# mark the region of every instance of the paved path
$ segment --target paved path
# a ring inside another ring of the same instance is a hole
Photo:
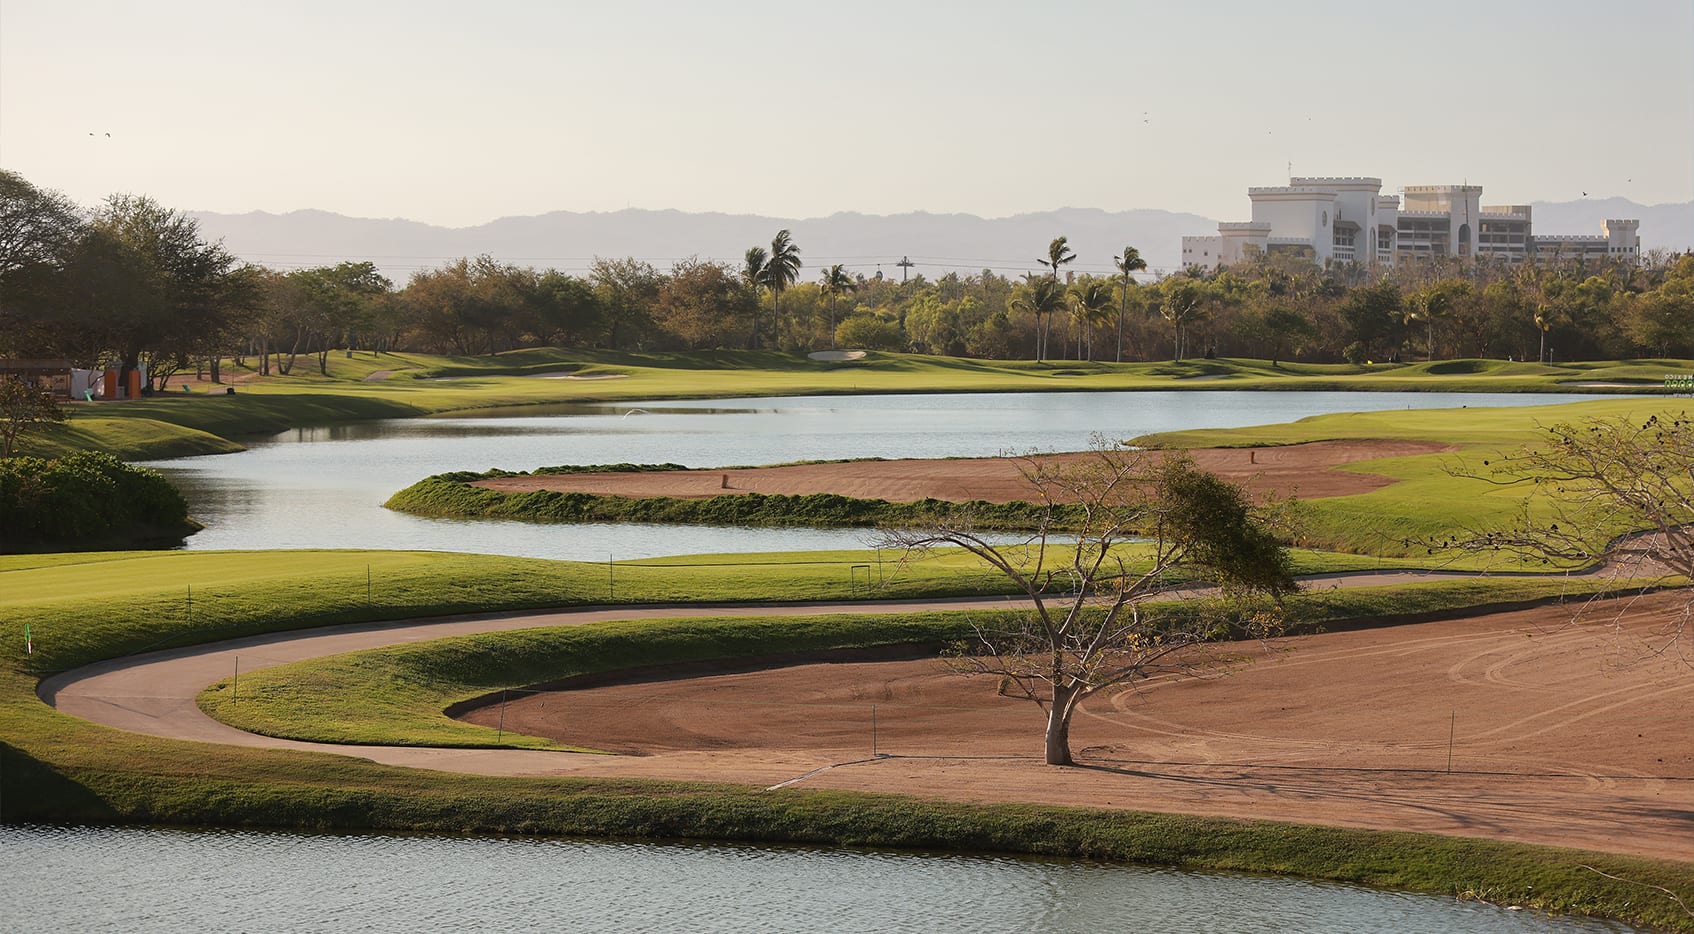
[[[603,761],[604,757],[551,751],[346,745],[296,741],[247,733],[210,718],[194,702],[205,687],[238,671],[251,672],[281,664],[391,645],[480,633],[618,620],[737,616],[805,616],[847,613],[883,614],[1016,606],[1021,602],[1011,597],[976,598],[791,604],[687,605],[596,607],[518,614],[488,614],[326,627],[261,635],[119,658],[68,671],[45,679],[37,691],[44,701],[63,712],[107,726],[160,737],[259,747],[309,750],[362,757],[381,763],[487,775],[535,775],[574,771],[585,758]],[[1309,576],[1301,580],[1306,589],[1379,586],[1474,575],[1445,572],[1366,572]]]
[[[962,802],[1025,802],[1102,808],[1147,810],[1473,836],[1694,861],[1694,781],[1562,773],[1516,774],[1427,770],[1281,767],[1228,762],[1087,762],[1083,768],[1055,769],[1041,764],[1039,756],[835,756],[804,750],[701,750],[646,756],[605,756],[534,750],[456,749],[319,744],[257,736],[216,722],[199,711],[194,699],[203,688],[239,668],[244,672],[309,658],[457,635],[623,619],[912,612],[1016,605],[1011,597],[949,600],[815,604],[607,607],[522,614],[469,616],[300,630],[116,659],[57,675],[40,684],[40,697],[63,712],[112,727],[167,738],[356,756],[384,764],[484,775],[564,775],[728,782],[767,788],[793,786],[888,792]],[[1304,581],[1311,588],[1375,586],[1468,575],[1394,572],[1318,576]]]

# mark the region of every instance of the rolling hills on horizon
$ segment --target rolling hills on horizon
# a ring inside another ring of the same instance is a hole
[[[418,270],[437,267],[456,258],[486,254],[507,263],[585,273],[595,257],[637,257],[664,269],[679,260],[694,256],[737,264],[747,247],[766,244],[778,229],[790,229],[809,269],[839,263],[866,275],[900,276],[900,258],[912,259],[911,273],[934,279],[952,270],[966,275],[989,267],[1005,275],[1034,270],[1050,239],[1063,234],[1077,254],[1076,272],[1113,273],[1112,259],[1126,246],[1137,246],[1152,271],[1166,272],[1178,267],[1181,236],[1216,233],[1217,220],[1194,214],[1148,209],[1112,212],[1080,207],[997,218],[918,212],[882,216],[843,212],[820,218],[793,218],[639,209],[599,212],[556,211],[537,215],[506,217],[470,227],[451,228],[403,219],[356,218],[310,208],[282,214],[190,212],[206,234],[250,262],[282,270],[370,259],[399,286]],[[1603,218],[1640,218],[1643,248],[1694,249],[1694,202],[1645,206],[1620,198],[1534,203],[1536,232],[1569,234],[1597,232]]]

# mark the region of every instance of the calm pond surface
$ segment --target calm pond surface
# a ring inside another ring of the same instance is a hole
[[[38,932],[543,930],[618,931],[1081,931],[1332,932],[1393,931],[1399,934],[1489,932],[1620,932],[1634,929],[1613,923],[1553,918],[1471,902],[1288,879],[1182,872],[1092,862],[842,850],[588,841],[24,826],[0,828],[0,892],[8,929]]]
[[[185,491],[193,515],[209,527],[186,542],[189,549],[336,548],[423,549],[597,561],[683,554],[863,547],[867,531],[754,529],[628,525],[586,526],[422,519],[380,508],[392,493],[428,475],[452,470],[525,469],[564,464],[675,463],[690,467],[757,465],[814,459],[991,456],[1007,452],[1080,450],[1098,433],[1121,440],[1156,431],[1279,423],[1317,414],[1398,409],[1541,405],[1605,397],[1579,394],[1499,394],[1195,391],[824,396],[525,407],[465,417],[388,420],[293,430],[249,444],[250,450],[235,454],[152,462]]]

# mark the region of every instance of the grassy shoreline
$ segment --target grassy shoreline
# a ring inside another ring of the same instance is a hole
[[[1252,360],[1193,360],[1180,363],[1116,363],[996,361],[879,352],[849,365],[808,360],[804,355],[746,351],[644,354],[537,349],[474,359],[408,354],[330,356],[328,376],[307,371],[304,360],[291,376],[258,378],[237,385],[234,396],[207,382],[188,393],[170,392],[132,401],[71,405],[72,421],[24,438],[22,452],[48,457],[80,449],[103,450],[132,461],[239,451],[241,439],[305,426],[563,403],[844,394],[1219,390],[1317,391],[1586,392],[1603,394],[1653,392],[1665,372],[1694,370],[1694,360],[1609,361],[1554,365],[1477,361],[1369,365],[1270,363]],[[1567,385],[1573,381],[1607,384],[1587,387]],[[559,372],[576,378],[539,378]]]
[[[870,794],[788,789],[770,793],[731,785],[557,778],[494,779],[379,766],[349,757],[163,740],[108,729],[55,712],[34,695],[42,672],[154,647],[373,616],[362,605],[365,566],[379,569],[391,597],[375,618],[402,618],[457,611],[465,601],[486,609],[521,608],[581,584],[559,563],[426,554],[354,553],[217,553],[56,555],[0,558],[0,776],[6,784],[0,819],[14,821],[218,824],[231,826],[653,837],[1017,853],[1124,860],[1182,868],[1266,872],[1487,900],[1694,931],[1694,923],[1637,882],[1694,894],[1694,864],[1459,838],[1187,816],[1029,805],[973,805]],[[209,602],[225,614],[208,620],[175,609],[182,581],[204,582]],[[795,567],[772,560],[764,588],[774,596],[802,586],[783,579]],[[35,622],[36,656],[21,653],[21,621]],[[654,562],[652,570],[680,574],[710,563]],[[1583,864],[1635,882],[1622,884],[1597,875]]]

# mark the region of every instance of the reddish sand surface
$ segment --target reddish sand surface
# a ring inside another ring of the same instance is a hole
[[[478,485],[503,491],[558,490],[635,497],[701,498],[738,493],[799,495],[821,493],[904,502],[928,498],[956,501],[980,500],[1002,502],[1031,499],[1032,487],[1020,472],[1020,458],[972,458],[865,461],[736,469],[522,476],[478,481]],[[1365,461],[1453,450],[1451,446],[1427,442],[1374,440],[1366,441],[1329,441],[1261,448],[1200,449],[1189,452],[1202,468],[1247,485],[1250,490],[1311,498],[1350,495],[1378,489],[1395,481],[1381,475],[1330,468]],[[1043,461],[1062,461],[1091,456],[1083,453],[1040,457]]]
[[[472,722],[627,754],[584,764],[571,772],[857,789],[980,802],[1015,801],[1157,810],[1487,837],[1694,860],[1694,728],[1687,716],[1694,685],[1687,658],[1645,655],[1643,635],[1672,618],[1685,593],[1595,607],[1573,624],[1571,608],[1559,606],[1406,626],[1352,630],[1287,639],[1273,649],[1249,646],[1250,662],[1219,678],[1151,684],[1091,700],[1075,719],[1072,738],[1079,768],[1053,768],[1040,763],[1043,715],[1029,701],[998,696],[994,679],[959,675],[935,659],[819,661],[755,670],[647,674],[642,680],[523,695],[469,713]]]

